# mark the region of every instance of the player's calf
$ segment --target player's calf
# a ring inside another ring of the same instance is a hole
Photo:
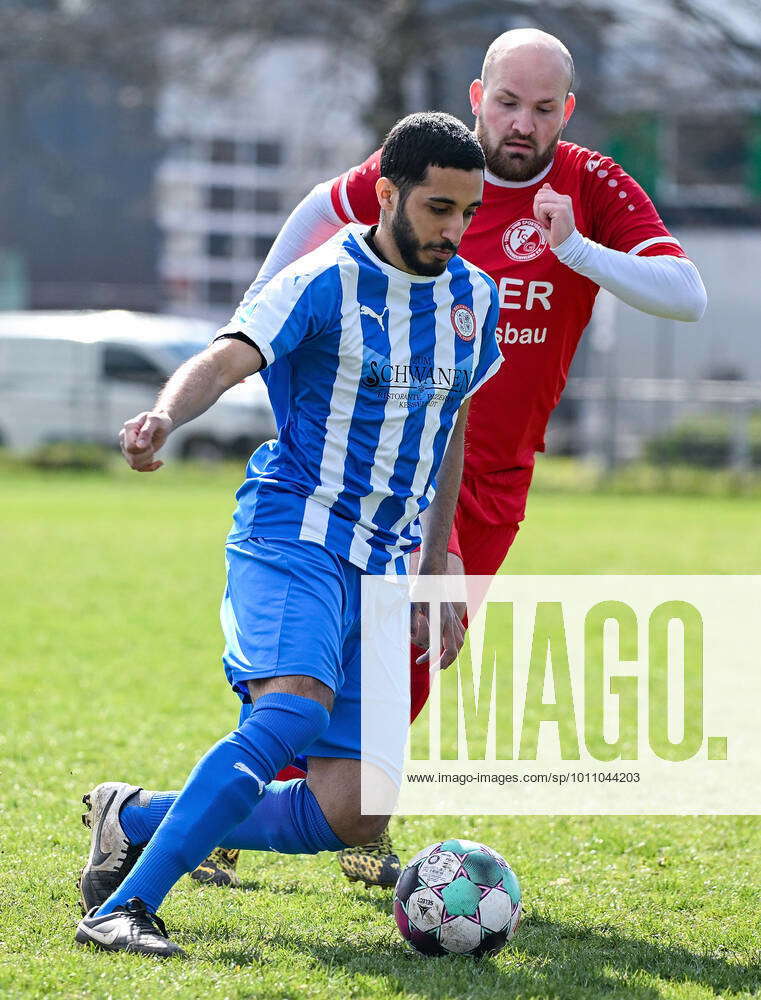
[[[362,814],[362,765],[360,760],[351,758],[324,758],[310,757],[307,775],[307,785],[316,798],[327,821],[336,836],[347,846],[366,844],[380,836],[386,828],[389,818],[388,814]],[[387,781],[386,777],[379,772],[378,781]]]
[[[399,858],[394,852],[387,830],[389,816],[362,814],[362,763],[357,759],[326,759],[310,758],[307,779],[331,827],[346,846],[336,855],[342,871],[349,880],[362,882],[367,886],[393,887],[400,874]],[[378,800],[383,801],[394,796],[394,786],[383,772],[365,772],[365,779],[383,785]],[[372,799],[379,789],[373,788],[367,798]]]

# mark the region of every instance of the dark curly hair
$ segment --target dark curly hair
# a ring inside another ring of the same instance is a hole
[[[484,170],[485,162],[481,147],[474,135],[459,119],[443,112],[425,112],[411,114],[397,122],[388,133],[382,148],[380,163],[381,175],[390,179],[400,190],[402,199],[406,198],[409,190],[424,181],[429,166],[466,170]]]

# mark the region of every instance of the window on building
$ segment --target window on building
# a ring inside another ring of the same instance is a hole
[[[251,212],[255,211],[255,190],[247,188],[240,188],[236,190],[236,207],[240,210],[246,212]]]
[[[282,208],[282,197],[279,191],[272,189],[242,189],[237,189],[237,196],[236,203],[237,207],[244,211],[255,212],[279,212]]]
[[[254,144],[254,162],[260,165],[271,166],[275,166],[280,165],[283,161],[283,152],[281,143],[274,141],[259,141]]]
[[[210,158],[211,162],[220,163],[234,163],[236,160],[236,145],[234,141],[225,139],[213,139],[210,148]]]
[[[147,357],[138,351],[121,345],[107,344],[104,349],[103,362],[103,372],[105,377],[112,380],[156,386],[161,385],[166,379],[167,375]]]
[[[207,246],[207,254],[211,257],[219,257],[228,258],[233,256],[233,238],[231,234],[225,233],[209,233],[206,240]]]
[[[283,160],[282,143],[275,141],[253,141],[238,144],[238,162],[243,163],[270,166],[280,165]]]
[[[233,282],[225,280],[212,280],[208,282],[208,302],[211,304],[230,305],[238,299]]]
[[[235,188],[224,186],[213,186],[208,189],[208,207],[213,210],[224,211],[229,211],[233,210],[235,203]]]
[[[261,212],[279,212],[282,208],[282,203],[281,192],[273,189],[258,189],[253,192],[254,196],[254,210]]]
[[[275,239],[275,235],[257,235],[247,239],[246,244],[246,255],[258,259],[263,259],[269,251]]]

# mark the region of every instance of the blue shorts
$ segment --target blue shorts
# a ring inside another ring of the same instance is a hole
[[[329,687],[336,695],[328,728],[316,742],[302,752],[306,756],[360,758],[361,714],[361,631],[360,602],[362,570],[317,543],[302,540],[253,538],[226,546],[227,583],[220,614],[226,645],[222,660],[229,683],[244,703],[250,701],[246,681],[290,675],[311,675]]]

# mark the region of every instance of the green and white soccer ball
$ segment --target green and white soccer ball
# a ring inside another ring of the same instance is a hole
[[[465,954],[475,956],[496,954],[516,932],[521,915],[521,890],[515,874],[502,856],[483,844],[461,839],[452,839],[429,846],[417,854],[401,873],[395,889],[394,914],[401,934],[415,950],[426,955]]]

